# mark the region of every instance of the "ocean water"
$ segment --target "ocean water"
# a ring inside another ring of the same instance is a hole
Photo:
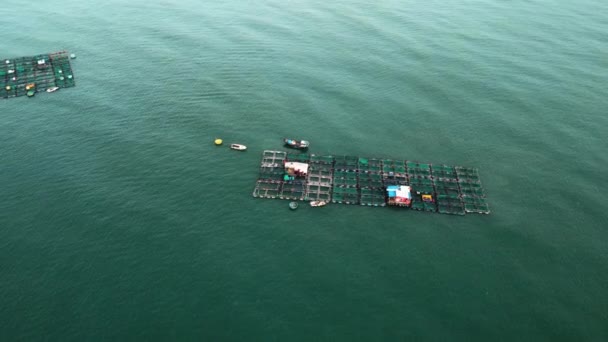
[[[54,93],[0,101],[0,340],[5,341],[381,341],[489,341],[608,341],[608,207],[607,203],[608,99],[608,2],[591,0],[571,1],[359,1],[142,1],[49,0],[30,6],[15,0],[2,2],[0,58],[17,57],[66,49],[79,55],[73,63],[77,86]],[[454,216],[409,211],[339,205],[289,211],[286,201],[254,199],[251,195],[263,149],[281,149],[282,136],[311,140],[311,152],[407,159],[478,167],[493,214]],[[215,137],[249,146],[245,154],[212,145]]]

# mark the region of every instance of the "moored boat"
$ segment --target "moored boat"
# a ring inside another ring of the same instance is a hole
[[[308,141],[302,140],[296,140],[292,139],[284,138],[284,142],[287,147],[298,149],[306,149],[308,148],[310,143]]]
[[[54,86],[56,87],[52,87],[47,89],[46,90],[47,93],[51,93],[56,91],[60,89],[61,88]]]
[[[230,148],[234,150],[244,151],[248,148],[244,145],[240,144],[232,144],[231,143]]]
[[[326,201],[322,201],[322,200],[320,201],[311,201],[310,204],[311,207],[319,207],[324,206],[328,203]]]

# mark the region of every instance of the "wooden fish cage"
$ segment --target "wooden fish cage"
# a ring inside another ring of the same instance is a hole
[[[0,90],[0,98],[6,98],[17,97],[27,95],[32,96],[36,93],[45,91],[50,88],[56,87],[61,88],[67,88],[75,86],[75,79],[70,61],[70,57],[67,51],[61,51],[59,52],[25,57],[0,59],[0,82],[2,82],[2,87]]]
[[[489,214],[490,212],[477,169],[468,167],[426,163],[397,159],[385,159],[332,155],[322,156],[313,154],[266,150],[263,153],[257,181],[252,196],[259,198],[273,198],[290,200],[315,201],[321,200],[334,203],[380,207],[387,205],[388,201],[386,188],[391,185],[405,185],[411,188],[411,203],[408,207],[415,210],[458,215],[469,213]],[[286,177],[285,163],[302,163],[307,165],[307,174],[296,177]]]

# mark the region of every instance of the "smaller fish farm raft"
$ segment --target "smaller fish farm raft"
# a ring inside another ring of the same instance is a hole
[[[64,51],[27,57],[0,59],[0,82],[2,82],[2,87],[0,90],[0,97],[5,98],[17,97],[25,95],[32,96],[37,92],[41,92],[53,87],[66,88],[75,86],[75,81],[68,53]]]
[[[313,154],[265,150],[263,154],[253,196],[257,198],[316,201],[322,200],[334,203],[381,207],[389,205],[445,214],[464,215],[468,213],[490,214],[490,210],[487,204],[477,169],[467,167],[431,164],[405,160],[366,158],[354,156],[320,156]]]

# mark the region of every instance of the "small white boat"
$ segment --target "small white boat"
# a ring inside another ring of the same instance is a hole
[[[55,87],[57,86],[46,89],[46,92],[51,93],[56,91],[59,90],[59,87]]]
[[[311,207],[319,207],[324,206],[328,203],[325,201],[311,201],[310,204]]]
[[[230,148],[234,150],[244,151],[248,148],[244,145],[240,144],[232,144],[231,143]]]

